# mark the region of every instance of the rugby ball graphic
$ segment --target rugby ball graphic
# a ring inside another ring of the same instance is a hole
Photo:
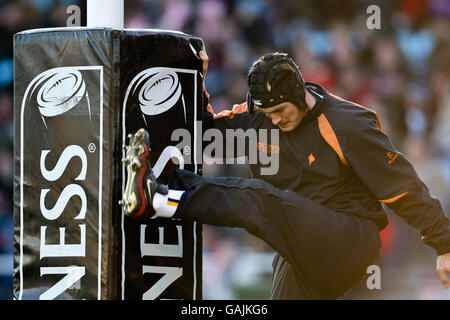
[[[141,110],[145,115],[156,115],[165,112],[173,107],[178,101],[182,93],[182,89],[176,72],[168,68],[163,68],[157,67],[148,69],[136,77],[138,79],[133,92],[139,89],[138,98]]]
[[[44,82],[40,88],[37,95],[37,101],[41,115],[47,117],[53,117],[64,113],[76,106],[81,99],[86,95],[86,86],[84,81],[80,72],[76,70],[68,70],[60,69],[46,74],[40,82]]]

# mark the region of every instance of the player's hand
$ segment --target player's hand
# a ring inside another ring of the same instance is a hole
[[[441,281],[445,288],[449,288],[450,284],[450,282],[447,275],[447,272],[450,272],[450,253],[446,253],[448,254],[439,255],[437,259],[437,271],[441,279]]]
[[[205,78],[207,71],[208,67],[208,63],[209,59],[207,55],[206,50],[203,48],[199,53],[199,55],[203,63],[203,78]]]

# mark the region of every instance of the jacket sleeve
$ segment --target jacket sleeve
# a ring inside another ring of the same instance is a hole
[[[240,104],[236,104],[229,110],[224,110],[216,114],[211,105],[209,99],[209,95],[204,89],[203,100],[204,109],[203,124],[203,129],[207,130],[210,129],[216,129],[220,131],[220,137],[222,138],[221,145],[224,146],[224,154],[216,154],[216,158],[230,159],[243,158],[248,154],[249,142],[245,139],[245,146],[243,150],[236,147],[235,138],[234,134],[240,129],[244,131],[248,130],[255,122],[255,115],[249,114],[246,102]],[[227,153],[229,150],[233,150],[231,155]],[[227,130],[233,130],[231,131],[227,133]]]
[[[238,129],[240,128],[245,130],[249,126],[251,119],[251,115],[248,113],[247,104],[246,102],[239,104],[234,105],[231,110],[224,110],[216,114],[213,109],[210,103],[210,97],[206,90],[204,90],[203,93],[204,117],[204,122],[205,128],[214,128],[218,129],[223,132],[225,137],[225,129]]]
[[[439,201],[431,196],[427,187],[419,178],[412,165],[402,153],[395,149],[390,140],[381,130],[381,126],[376,113],[368,111],[356,112],[346,134],[343,152],[350,166],[363,183],[367,186],[373,196],[379,201],[384,203],[411,226],[420,231],[424,243],[434,248],[438,255],[450,252],[450,223]]]

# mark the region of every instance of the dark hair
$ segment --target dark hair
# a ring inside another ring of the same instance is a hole
[[[286,53],[275,52],[263,56],[254,62],[249,71],[247,78],[249,89],[248,100],[262,108],[270,107],[287,101],[291,102],[297,106],[300,110],[307,111],[306,98],[306,91],[304,81],[296,64],[290,59]]]

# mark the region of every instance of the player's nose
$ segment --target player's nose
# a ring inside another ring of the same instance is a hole
[[[277,116],[272,116],[271,119],[274,126],[275,124],[275,126],[279,124],[281,121],[281,117]]]

